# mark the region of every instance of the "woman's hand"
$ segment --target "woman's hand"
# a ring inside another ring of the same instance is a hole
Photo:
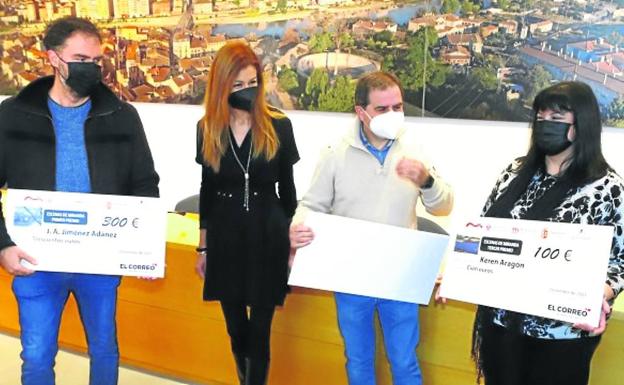
[[[312,242],[314,238],[314,234],[311,228],[306,226],[302,224],[291,225],[289,233],[290,245],[291,249],[297,249],[308,245]]]
[[[611,308],[606,298],[603,299],[603,304],[598,327],[593,327],[589,325],[585,324],[574,324],[573,327],[589,332],[594,335],[600,335],[605,331],[606,327],[606,319],[607,315],[611,312]]]
[[[205,279],[205,275],[206,263],[207,253],[205,252],[197,252],[197,257],[195,266],[195,270],[197,274],[202,280]]]
[[[610,285],[606,284],[605,283],[604,290],[603,305],[601,311],[600,321],[598,327],[594,328],[586,324],[574,324],[574,327],[578,328],[582,330],[587,331],[595,335],[601,334],[605,331],[606,327],[606,319],[607,315],[611,313],[611,308],[608,302],[614,298],[615,294],[613,290]]]

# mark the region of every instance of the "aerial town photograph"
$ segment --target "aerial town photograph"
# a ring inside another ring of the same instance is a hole
[[[105,57],[103,68],[104,82],[125,101],[140,102],[200,104],[203,98],[206,76],[216,51],[231,39],[244,39],[261,58],[266,76],[266,85],[269,102],[282,109],[348,112],[353,111],[353,92],[357,78],[368,71],[382,69],[395,73],[405,86],[406,111],[408,115],[483,120],[528,121],[533,98],[540,89],[559,80],[578,80],[590,84],[599,99],[604,124],[624,128],[624,0],[311,0],[0,0],[0,95],[11,95],[35,79],[51,73],[41,39],[48,22],[69,15],[90,18],[103,30]]]

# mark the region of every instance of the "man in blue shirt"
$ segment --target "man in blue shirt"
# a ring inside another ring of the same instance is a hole
[[[355,103],[356,119],[353,126],[339,142],[324,150],[319,161],[309,189],[300,202],[292,222],[290,233],[291,247],[295,249],[309,245],[314,239],[313,229],[305,225],[305,215],[309,210],[395,226],[416,228],[416,202],[421,200],[425,209],[433,215],[449,215],[453,205],[453,193],[451,187],[437,174],[420,147],[416,136],[404,128],[403,93],[399,80],[392,74],[379,71],[363,75],[356,84]],[[374,323],[375,313],[379,318],[394,385],[422,385],[422,376],[415,352],[419,339],[418,304],[337,292],[335,296],[339,327],[344,340],[347,372],[350,385],[376,385],[375,364],[376,347]]]
[[[49,26],[43,40],[49,60],[55,71],[54,76],[37,79],[14,97],[8,99],[0,105],[0,186],[25,189],[158,197],[158,177],[138,114],[132,106],[119,100],[101,81],[102,48],[100,35],[93,24],[83,19],[68,17],[56,21]],[[0,265],[14,277],[13,290],[18,303],[22,348],[22,385],[51,385],[55,384],[54,363],[58,347],[58,335],[62,313],[70,293],[75,296],[86,333],[90,362],[90,385],[117,385],[119,357],[116,332],[115,311],[120,277],[116,276],[31,271],[20,264],[23,259],[36,265],[36,256],[29,256],[13,242],[7,232],[4,218],[0,209]]]

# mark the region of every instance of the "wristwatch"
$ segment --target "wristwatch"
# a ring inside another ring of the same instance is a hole
[[[431,188],[433,185],[435,181],[434,177],[430,174],[429,176],[423,185],[421,185],[421,188],[426,189]]]

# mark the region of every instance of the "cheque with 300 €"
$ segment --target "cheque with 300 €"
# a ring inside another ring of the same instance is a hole
[[[157,277],[164,277],[166,236],[166,211],[158,198],[95,194],[9,189],[4,207],[7,229],[12,240],[22,249],[38,261],[34,266],[22,261],[27,267],[42,271]]]

